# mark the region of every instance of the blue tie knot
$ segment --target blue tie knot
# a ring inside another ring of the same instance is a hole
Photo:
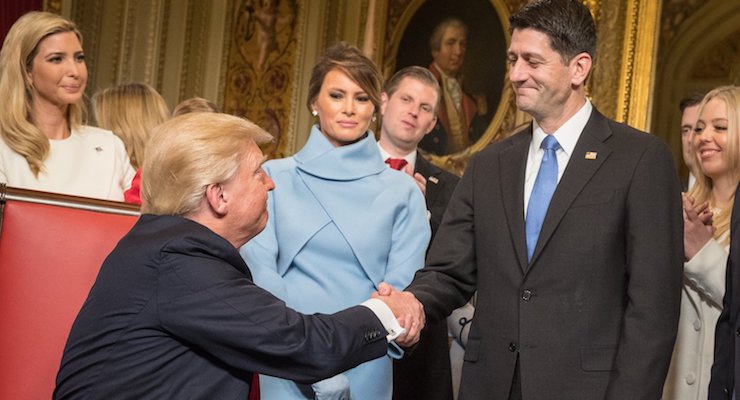
[[[545,150],[545,155],[544,153],[542,162],[547,162],[550,160],[551,154],[554,158],[556,150],[560,147],[558,142],[555,137],[551,135],[547,135],[542,142],[540,147]]]
[[[546,135],[545,139],[542,142],[540,147],[545,150],[556,150],[560,147],[559,143],[556,138],[552,135]]]

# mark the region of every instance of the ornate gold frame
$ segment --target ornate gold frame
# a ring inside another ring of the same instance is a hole
[[[454,172],[461,173],[471,155],[487,146],[491,142],[498,138],[506,129],[502,129],[507,116],[511,116],[511,101],[513,97],[510,85],[504,83],[500,101],[489,125],[479,140],[464,150],[453,154],[439,156],[430,154],[424,154],[432,163]],[[396,56],[403,34],[411,19],[425,0],[411,0],[396,22],[385,51],[386,57],[383,64],[383,73],[387,78],[394,72],[396,62]],[[496,12],[504,29],[504,34],[508,45],[510,37],[508,31],[508,24],[509,10],[505,0],[489,0]]]

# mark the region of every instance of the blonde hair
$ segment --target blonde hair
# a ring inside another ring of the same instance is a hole
[[[198,112],[221,112],[220,108],[214,103],[204,98],[200,97],[194,97],[181,101],[175,108],[172,113],[172,116],[176,116],[189,113]]]
[[[706,94],[699,105],[698,116],[702,113],[707,103],[715,98],[724,102],[726,106],[728,123],[725,148],[723,156],[731,172],[732,181],[735,187],[740,180],[740,86],[723,86],[715,89]],[[692,172],[696,179],[696,183],[688,193],[695,199],[697,205],[708,201],[711,206],[714,202],[712,195],[713,181],[701,171],[701,163],[698,155],[695,151]],[[715,228],[714,238],[719,239],[729,230],[732,210],[732,205],[735,194],[733,194],[729,207],[713,217],[713,224]],[[729,243],[729,235],[723,238],[723,244]]]
[[[50,147],[48,137],[33,123],[32,88],[27,78],[27,72],[31,70],[33,60],[37,54],[39,43],[48,36],[66,32],[73,32],[82,44],[82,36],[74,23],[56,14],[34,11],[23,15],[13,24],[6,37],[0,53],[0,92],[4,97],[4,111],[0,112],[0,133],[4,141],[11,149],[25,158],[32,172],[37,176],[44,168],[44,162],[48,155]],[[84,102],[69,105],[66,117],[70,129],[78,128],[83,122],[85,115]]]
[[[272,140],[272,136],[257,125],[247,120],[226,114],[216,113],[191,113],[174,117],[153,129],[147,149],[147,155],[142,170],[142,212],[163,215],[172,215],[185,216],[198,210],[207,186],[211,184],[226,182],[234,176],[245,153],[249,143],[264,144]]]
[[[131,164],[134,168],[140,168],[143,164],[145,153],[145,146],[148,140],[151,129],[168,119],[170,114],[168,106],[160,94],[152,87],[143,83],[129,83],[108,88],[98,92],[93,97],[93,108],[95,117],[99,127],[112,131],[121,138],[125,145]]]

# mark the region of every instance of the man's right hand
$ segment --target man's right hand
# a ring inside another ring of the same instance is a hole
[[[378,288],[377,292],[373,293],[372,297],[383,301],[391,310],[401,326],[406,329],[406,333],[400,336],[395,340],[397,344],[403,347],[408,347],[414,345],[419,341],[421,332],[425,324],[425,315],[423,306],[412,293],[399,291],[386,283],[381,283]]]

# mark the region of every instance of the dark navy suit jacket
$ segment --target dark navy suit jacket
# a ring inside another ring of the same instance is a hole
[[[188,219],[171,216],[144,215],[104,261],[96,281],[73,326],[64,353],[54,395],[54,399],[246,399],[253,372],[277,376],[308,383],[332,376],[366,361],[385,355],[387,350],[386,332],[381,323],[368,308],[359,306],[331,315],[306,316],[287,308],[283,302],[253,284],[249,270],[236,249],[227,241],[204,226]]]

